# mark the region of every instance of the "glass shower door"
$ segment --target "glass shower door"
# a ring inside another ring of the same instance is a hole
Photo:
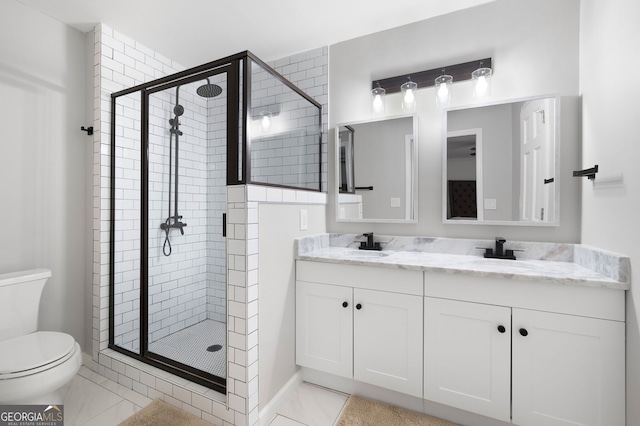
[[[223,72],[155,89],[148,96],[148,130],[147,305],[147,357],[191,373],[210,378],[226,379],[226,243],[223,234],[223,219],[226,209],[227,72]]]

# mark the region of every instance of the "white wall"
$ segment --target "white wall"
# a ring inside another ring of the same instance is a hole
[[[295,360],[295,281],[294,238],[326,232],[325,205],[287,204],[274,204],[262,203],[259,207],[259,362],[260,379],[259,383],[260,405],[262,409],[287,382],[298,369]],[[301,208],[307,210],[309,227],[307,231],[301,231],[299,225],[300,221],[299,217]]]
[[[93,247],[93,211],[94,171],[92,166],[94,154],[93,135],[85,147],[84,162],[84,217],[85,221],[84,228],[84,241],[87,252]],[[85,72],[84,76],[85,122],[90,127],[94,121],[94,81],[93,77],[94,69],[95,36],[92,30],[85,35]],[[93,290],[92,286],[93,278],[93,257],[87,255],[85,259],[84,284],[85,288],[84,305],[84,321],[88,323],[93,317]],[[93,347],[93,327],[84,325],[85,343],[83,349],[85,353],[91,354]]]
[[[85,47],[83,34],[15,1],[5,1],[0,16],[0,91],[0,124],[3,130],[0,139],[0,185],[2,236],[0,247],[0,273],[39,267],[50,268],[53,274],[46,284],[42,298],[39,322],[41,329],[62,331],[71,334],[86,350],[85,333],[85,240],[85,195],[84,191],[85,151],[92,141],[79,127],[92,125],[85,121]]]
[[[627,350],[626,354],[627,384],[627,425],[640,425],[640,337],[638,312],[640,312],[640,291],[636,288],[640,283],[637,271],[640,271],[640,228],[638,222],[640,207],[640,168],[637,163],[640,156],[640,134],[636,128],[640,111],[638,104],[640,89],[635,72],[616,72],[616,78],[606,78],[615,70],[640,70],[640,56],[638,52],[640,33],[637,18],[640,14],[640,3],[636,0],[582,0],[581,14],[580,63],[580,88],[583,100],[583,153],[582,164],[586,169],[598,163],[600,172],[596,176],[595,184],[585,179],[582,183],[583,208],[582,213],[582,243],[628,255],[631,259],[632,275],[632,284],[627,296]],[[602,185],[597,182],[622,174],[624,180]]]
[[[248,238],[258,237],[258,269],[259,297],[258,301],[259,357],[259,408],[263,409],[298,369],[295,363],[295,278],[293,238],[326,232],[326,205],[295,203],[285,195],[273,194],[296,194],[305,200],[317,197],[324,200],[324,195],[316,192],[295,191],[253,186],[252,193],[266,193],[265,197],[251,198],[255,201],[262,201],[258,205],[258,236],[253,236],[254,229],[249,225]],[[328,90],[328,48],[322,47],[271,62],[269,65],[322,105],[323,140],[322,151],[323,165],[326,164],[326,141]],[[299,225],[299,211],[302,207],[308,211],[308,230],[301,231]],[[322,185],[326,187],[326,169],[322,170]],[[306,101],[300,104],[306,107]]]
[[[485,5],[340,43],[330,47],[330,65],[329,82],[331,99],[330,128],[340,123],[371,118],[370,93],[372,80],[488,57],[493,57],[492,101],[504,100],[537,95],[559,93],[562,97],[562,137],[560,189],[562,195],[560,228],[545,228],[442,225],[442,111],[435,106],[434,88],[418,89],[417,95],[419,122],[419,223],[407,225],[335,223],[333,189],[329,196],[328,227],[333,232],[373,232],[394,235],[420,235],[475,238],[490,238],[498,235],[514,240],[577,242],[580,237],[580,206],[579,181],[571,177],[571,173],[579,164],[578,70],[579,0],[553,1],[498,0]],[[473,104],[471,82],[453,83],[451,107]],[[401,94],[387,95],[387,115],[400,114]],[[329,164],[329,189],[334,187],[334,166]],[[334,158],[332,144],[329,157]]]

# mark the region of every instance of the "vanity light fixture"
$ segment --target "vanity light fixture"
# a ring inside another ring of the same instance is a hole
[[[408,91],[404,89],[408,83],[414,83],[416,87],[412,87],[409,99],[413,96],[415,102],[416,90],[439,85],[444,79],[447,84],[436,87],[436,100],[438,104],[443,106],[450,102],[451,88],[451,83],[474,79],[480,85],[478,94],[488,95],[490,91],[490,78],[492,74],[492,58],[485,58],[467,62],[411,73],[372,81],[372,109],[375,114],[384,113],[384,95],[402,92],[403,96],[403,109]],[[437,93],[441,89],[442,101],[447,101],[441,103]],[[442,71],[446,69],[446,74]],[[472,76],[476,73],[477,77]]]
[[[451,95],[451,86],[453,82],[453,76],[449,75],[445,73],[445,69],[442,70],[442,75],[436,78],[434,82],[436,90],[435,92],[436,98],[436,102],[439,107],[444,107],[448,106],[450,101]]]
[[[372,100],[372,110],[374,114],[380,114],[384,113],[385,109],[385,98],[386,90],[380,86],[379,81],[376,86],[371,90]]]
[[[402,109],[406,112],[411,112],[415,111],[416,105],[416,92],[418,85],[412,81],[410,75],[408,81],[401,85],[401,90],[403,94]]]
[[[492,68],[483,66],[483,61],[480,61],[479,68],[472,72],[473,86],[473,97],[477,99],[481,99],[490,96],[491,90],[491,84]]]

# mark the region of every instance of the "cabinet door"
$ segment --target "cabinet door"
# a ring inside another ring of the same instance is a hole
[[[422,297],[371,290],[354,289],[354,379],[418,397],[422,397],[422,355],[423,337],[422,314]]]
[[[298,281],[296,288],[296,361],[299,365],[323,371],[337,375],[351,378],[353,373],[353,333],[352,288],[304,282]]]
[[[559,425],[584,425],[621,426],[625,424],[624,323],[620,322],[518,309],[513,309],[513,423],[523,426],[532,425],[554,426]]]
[[[494,418],[509,422],[510,416],[511,308],[450,300],[424,297],[424,398],[430,400]]]

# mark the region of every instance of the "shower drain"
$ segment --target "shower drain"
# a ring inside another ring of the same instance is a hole
[[[210,352],[216,352],[222,349],[222,346],[218,344],[210,346],[206,349],[206,350]]]

